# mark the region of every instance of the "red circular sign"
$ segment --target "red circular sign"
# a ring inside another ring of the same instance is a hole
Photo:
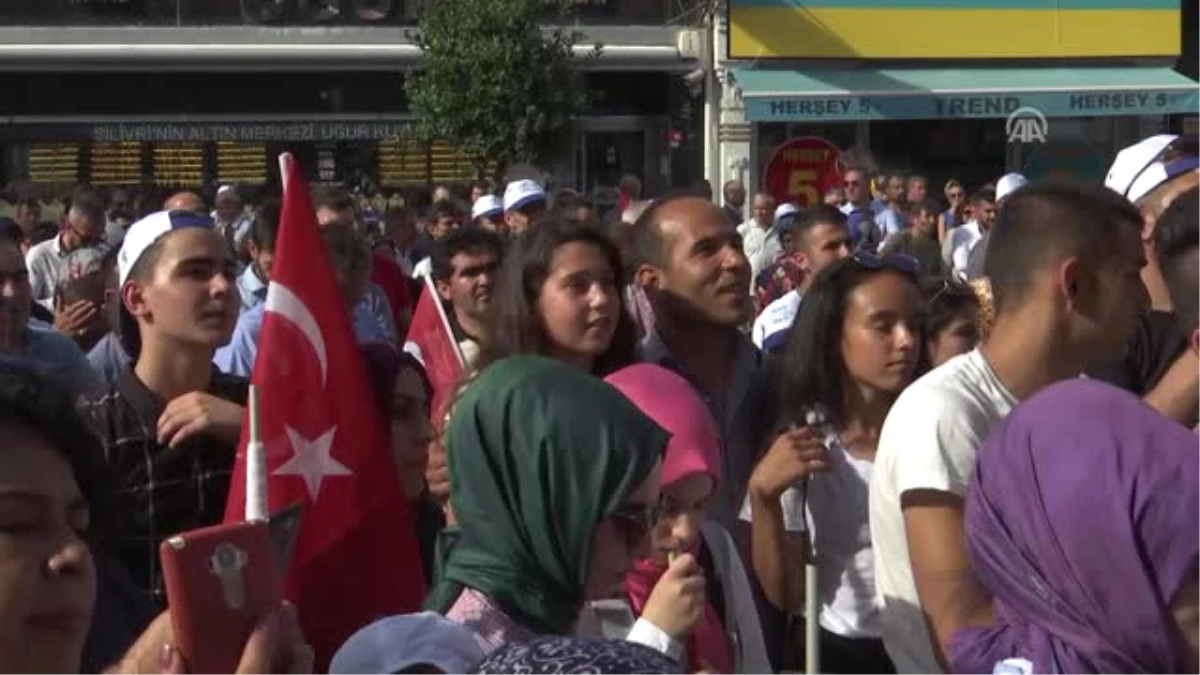
[[[801,137],[786,141],[773,152],[765,167],[763,182],[765,191],[772,195],[778,203],[789,202],[801,208],[811,207],[821,203],[824,192],[842,183],[842,168],[840,160],[840,150],[828,140],[817,137]]]

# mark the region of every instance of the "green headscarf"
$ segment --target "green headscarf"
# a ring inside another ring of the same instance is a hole
[[[455,406],[446,434],[452,507],[459,524],[426,607],[434,611],[447,612],[466,586],[488,595],[507,615],[539,634],[570,634],[583,604],[594,530],[607,516],[620,507],[659,462],[670,435],[641,412],[612,386],[559,360],[526,356],[503,359],[484,369]]]

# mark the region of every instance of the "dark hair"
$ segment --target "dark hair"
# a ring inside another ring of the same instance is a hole
[[[452,230],[443,238],[435,242],[430,258],[432,278],[436,281],[448,281],[454,271],[452,261],[454,257],[460,254],[476,254],[487,252],[494,254],[498,262],[503,254],[503,241],[493,232],[479,228],[470,227]]]
[[[702,200],[711,203],[689,191],[676,191],[651,202],[633,225],[628,236],[629,244],[629,256],[631,271],[638,266],[645,264],[661,267],[664,262],[664,245],[659,214],[664,207],[685,200]]]
[[[461,217],[462,212],[457,203],[449,199],[443,199],[433,205],[430,217],[431,221],[435,221],[442,218],[450,218],[456,220]]]
[[[313,201],[314,209],[326,208],[330,210],[339,211],[356,208],[356,204],[353,198],[346,190],[336,187],[327,187],[316,190],[313,196]]]
[[[814,228],[820,225],[833,225],[843,229],[847,228],[847,216],[839,209],[831,205],[819,204],[808,208],[793,230],[794,241],[799,242],[801,247],[807,247],[807,238]]]
[[[1188,254],[1194,254],[1200,245],[1200,188],[1194,187],[1178,196],[1157,220],[1155,236],[1155,249],[1175,312],[1190,328],[1197,326],[1200,310],[1200,291],[1198,287],[1196,261],[1187,259]]]
[[[61,229],[58,224],[47,221],[41,223],[33,228],[28,234],[28,239],[30,246],[34,246],[45,241],[52,239],[60,233]]]
[[[411,227],[415,227],[416,223],[416,215],[412,208],[405,206],[391,206],[386,211],[383,218],[385,225],[389,226],[398,221],[403,223]]]
[[[939,205],[931,199],[920,200],[909,204],[906,210],[905,217],[911,218],[922,212],[928,213],[936,216],[940,214],[941,210]]]
[[[555,252],[564,245],[577,242],[598,247],[611,267],[617,284],[616,292],[621,295],[624,271],[618,247],[598,229],[569,224],[557,219],[551,219],[523,232],[507,252],[498,273],[492,300],[485,314],[481,350],[477,370],[481,371],[489,364],[507,357],[522,354],[547,354],[550,343],[537,306],[542,287],[550,273]],[[609,348],[595,359],[592,372],[601,377],[636,361],[637,329],[619,297],[620,308],[616,327]]]
[[[1034,276],[1048,264],[1066,257],[1077,257],[1089,271],[1094,271],[1124,251],[1128,247],[1130,234],[1137,236],[1142,222],[1140,212],[1122,196],[1101,186],[1073,182],[1047,181],[1027,185],[1007,199],[990,232],[983,273],[990,281],[996,315],[1022,300]]]
[[[270,198],[261,205],[257,211],[250,232],[250,239],[260,251],[274,251],[276,243],[281,215],[281,202],[275,198]]]
[[[694,181],[688,190],[693,194],[710,200],[714,197],[712,184],[706,179],[701,178]]]
[[[992,189],[983,188],[971,194],[970,198],[968,201],[969,204],[987,203],[994,204],[996,200],[995,193]]]
[[[11,218],[5,217],[0,217],[0,239],[14,243],[19,244],[25,240],[26,236],[19,224]]]
[[[979,298],[972,287],[959,281],[942,277],[930,277],[922,280],[920,286],[924,309],[923,335],[926,340],[932,339],[944,330],[958,317],[969,312],[973,315],[973,323],[978,327],[980,306]],[[923,347],[917,369],[918,375],[928,371],[933,366],[929,361],[930,356]]]
[[[359,348],[375,398],[381,419],[385,424],[390,416],[391,400],[396,381],[403,368],[409,368],[416,372],[421,382],[427,398],[427,406],[431,404],[433,393],[432,384],[422,364],[411,354],[384,343],[361,344]],[[428,408],[424,413],[429,414]]]
[[[104,459],[103,449],[76,409],[75,402],[66,382],[57,381],[31,364],[6,361],[0,364],[0,423],[23,426],[41,435],[67,460],[75,480],[90,508],[92,521],[88,540],[93,543],[102,539],[115,511],[113,502],[115,479]]]
[[[69,210],[75,210],[85,214],[89,217],[103,220],[106,207],[106,200],[100,192],[88,186],[81,185],[74,190],[71,197]]]
[[[869,268],[850,257],[833,263],[817,274],[805,297],[775,368],[778,422],[784,427],[794,423],[803,424],[808,406],[818,405],[824,408],[829,422],[837,426],[844,424],[846,381],[846,371],[841,350],[841,338],[849,296],[855,289],[881,273],[899,274],[918,284],[914,275],[892,267]],[[919,349],[923,350],[924,339],[918,339]]]

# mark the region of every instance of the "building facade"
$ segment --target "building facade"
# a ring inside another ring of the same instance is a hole
[[[404,77],[420,65],[421,55],[412,38],[422,3],[415,0],[6,0],[0,4],[0,65],[9,95],[0,100],[0,179],[63,185],[85,180],[98,185],[152,184],[209,191],[228,182],[252,191],[278,180],[274,157],[281,149],[295,152],[314,179],[393,190],[472,178],[469,165],[448,142],[423,147],[405,139],[411,116],[404,95]],[[623,175],[637,175],[653,190],[691,182],[699,175],[702,139],[697,133],[701,106],[681,76],[701,67],[706,44],[697,26],[703,17],[692,0],[580,0],[571,28],[585,33],[585,45],[603,44],[601,55],[583,66],[593,105],[580,113],[578,133],[556,166],[541,168],[550,187],[571,187],[606,198]]]
[[[917,172],[930,178],[930,196],[939,196],[943,182],[954,177],[971,188],[994,180],[1007,171],[1022,171],[1032,178],[1057,175],[1100,181],[1116,150],[1152,133],[1193,127],[1200,99],[1194,74],[1196,23],[1194,5],[1182,13],[1180,0],[845,0],[729,0],[713,24],[714,93],[710,100],[719,123],[705,157],[712,175],[765,187],[779,198],[804,205],[841,181],[839,169],[850,163],[876,171]]]

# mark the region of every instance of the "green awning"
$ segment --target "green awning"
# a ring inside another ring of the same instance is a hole
[[[1007,118],[1026,108],[1030,115],[1046,117],[1082,117],[1116,115],[1152,115],[1197,113],[1200,108],[1200,84],[1166,67],[978,68],[843,68],[821,67],[792,70],[748,67],[734,70],[735,85],[741,89],[748,120],[764,122],[987,118]]]

